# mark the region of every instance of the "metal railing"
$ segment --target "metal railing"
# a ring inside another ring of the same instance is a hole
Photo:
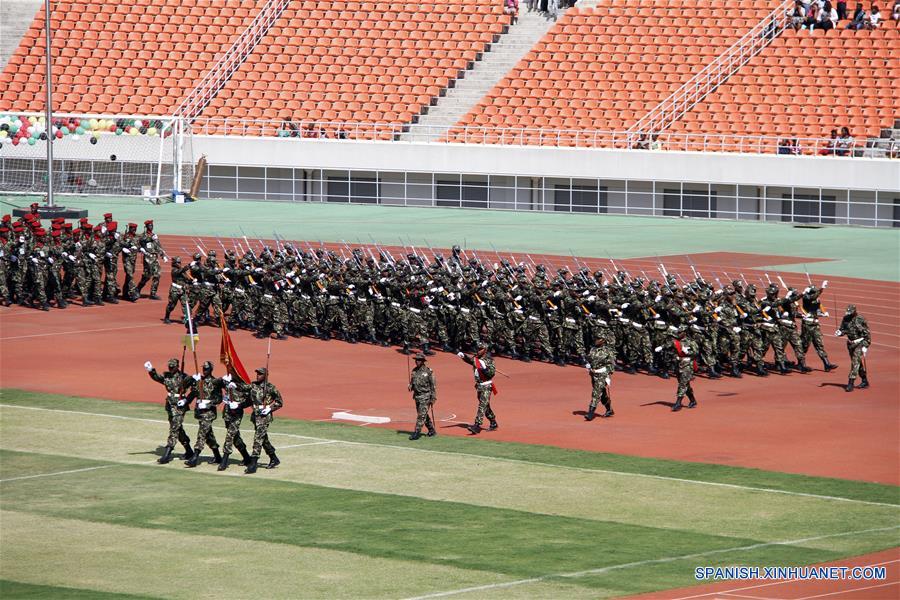
[[[772,42],[783,30],[789,21],[788,9],[794,5],[794,0],[784,0],[780,5],[765,17],[743,36],[704,68],[658,104],[632,126],[629,131],[634,137],[643,134],[654,134],[664,131],[724,82]]]
[[[196,117],[209,103],[254,50],[290,2],[290,0],[269,0],[260,10],[247,28],[235,41],[232,45],[210,69],[197,85],[188,93],[176,110],[175,115],[189,119]]]
[[[314,121],[297,121],[202,117],[191,123],[190,133],[194,135],[220,135],[258,137],[278,137],[299,142],[322,142],[371,141],[391,143],[484,144],[526,147],[535,146],[564,148],[696,152],[719,152],[749,154],[759,154],[863,156],[865,144],[851,139],[839,142],[835,139],[811,137],[791,137],[789,143],[785,137],[769,136],[750,136],[721,133],[686,133],[664,132],[651,139],[636,138],[631,131],[619,131],[471,126],[428,126],[411,124]]]

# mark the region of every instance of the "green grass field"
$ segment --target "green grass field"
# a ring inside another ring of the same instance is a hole
[[[279,419],[271,430],[283,465],[248,477],[236,464],[224,474],[207,464],[188,471],[179,460],[164,467],[154,464],[167,431],[160,406],[42,395],[5,389],[0,397],[0,593],[5,598],[247,598],[411,598],[435,595],[468,598],[597,598],[692,585],[694,566],[808,564],[885,549],[900,544],[900,488],[883,485],[469,439],[442,437],[413,443],[392,430]]]

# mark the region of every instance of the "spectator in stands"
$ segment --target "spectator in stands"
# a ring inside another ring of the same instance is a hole
[[[634,145],[634,149],[642,149],[644,150],[649,149],[649,144],[648,137],[646,133],[642,133],[639,138]]]
[[[803,26],[806,20],[806,10],[801,0],[796,0],[794,7],[790,14],[791,20],[791,24],[795,31],[800,30]]]
[[[504,13],[511,16],[511,24],[517,24],[519,5],[519,0],[504,0]]]
[[[892,12],[892,19],[895,21],[900,21],[900,0],[895,0],[895,3]]]
[[[854,13],[850,22],[847,26],[846,29],[858,30],[863,28],[867,20],[865,12],[861,3],[857,3]]]
[[[802,28],[811,30],[815,27],[818,22],[819,18],[819,13],[822,11],[817,3],[813,2],[806,9],[806,19]]]
[[[779,141],[778,152],[779,155],[797,155],[801,154],[801,149],[797,138],[785,138]]]
[[[830,0],[826,0],[822,9],[819,13],[819,19],[816,26],[825,31],[835,28],[838,19],[837,12],[833,7]]]
[[[836,155],[841,156],[846,156],[851,155],[853,147],[855,142],[853,137],[850,134],[848,127],[841,127],[841,133],[837,140]]]
[[[838,21],[846,20],[848,15],[847,10],[847,3],[843,0],[839,0],[836,4],[836,8],[838,17]]]
[[[663,149],[663,145],[659,138],[658,134],[652,134],[650,138],[649,145],[649,150],[659,151]]]
[[[825,147],[818,153],[821,155],[835,155],[838,147],[838,132],[836,129],[832,129],[830,133],[829,141]]]
[[[881,15],[877,6],[873,4],[871,10],[868,20],[866,24],[866,29],[873,30],[879,27],[881,19]]]

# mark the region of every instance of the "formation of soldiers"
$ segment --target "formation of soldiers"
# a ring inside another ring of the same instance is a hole
[[[412,251],[398,259],[382,248],[349,248],[337,251],[279,243],[273,247],[224,249],[221,261],[215,250],[201,250],[186,264],[174,257],[171,268],[172,283],[164,320],[171,323],[173,311],[193,311],[195,324],[217,324],[219,312],[226,314],[229,327],[253,330],[260,337],[312,336],[401,346],[406,354],[418,350],[430,356],[436,347],[452,352],[471,351],[482,342],[490,352],[525,361],[541,360],[563,365],[589,363],[588,351],[598,337],[604,338],[617,368],[630,373],[640,371],[666,378],[677,374],[679,357],[672,340],[681,335],[696,348],[697,370],[712,378],[750,373],[765,377],[772,371],[809,373],[806,356],[812,346],[827,372],[833,369],[822,340],[821,319],[827,317],[820,300],[828,282],[799,289],[772,282],[760,295],[755,285],[742,279],[710,282],[699,275],[686,282],[660,267],[660,280],[621,271],[558,268],[554,274],[542,264],[513,263],[500,257],[493,264],[454,247],[449,257]],[[764,361],[771,347],[775,362]],[[795,356],[789,361],[788,345]]]
[[[61,218],[52,219],[49,230],[44,228],[38,209],[38,203],[33,203],[30,212],[14,221],[9,214],[3,215],[0,224],[0,302],[7,306],[14,304],[49,311],[52,305],[63,310],[77,297],[83,306],[117,303],[122,299],[134,302],[139,299],[144,287],[149,283],[149,297],[156,300],[160,277],[160,262],[169,260],[155,233],[152,220],[145,221],[143,232],[139,232],[137,223],[128,223],[125,231],[120,231],[112,213],[106,213],[102,223],[93,225],[84,217],[76,225]],[[134,277],[139,256],[142,263],[142,274],[139,281]],[[120,260],[124,273],[124,281],[120,286],[118,274]]]

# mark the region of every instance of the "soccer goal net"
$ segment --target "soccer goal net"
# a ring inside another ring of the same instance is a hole
[[[53,193],[66,194],[137,196],[153,199],[171,196],[173,191],[189,186],[193,175],[193,156],[190,135],[185,132],[180,121],[171,117],[157,117],[54,114],[49,128],[45,116],[35,113],[0,113],[0,192],[31,194],[45,192],[48,186],[47,144],[53,141]]]

